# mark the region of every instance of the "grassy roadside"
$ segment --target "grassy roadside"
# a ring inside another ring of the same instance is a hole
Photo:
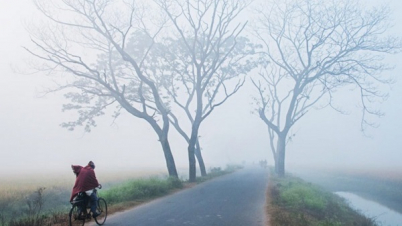
[[[269,182],[267,194],[267,212],[270,226],[377,226],[373,219],[369,219],[360,214],[349,207],[345,200],[320,187],[304,181],[299,178],[288,175],[283,178],[279,178],[272,173]]]
[[[191,183],[174,178],[148,177],[150,178],[131,179],[112,186],[107,189],[99,190],[99,196],[104,198],[108,204],[108,214],[124,210],[166,195],[194,186],[207,180],[233,172],[241,167],[230,165],[224,169],[216,168],[211,169],[207,176],[203,177],[197,177],[197,183]],[[55,211],[44,211],[43,208],[46,200],[44,194],[45,188],[39,188],[30,195],[31,197],[25,204],[20,206],[22,208],[17,214],[6,205],[2,209],[2,201],[0,196],[0,226],[61,226],[68,225],[68,215],[69,207],[59,208],[54,206]],[[10,200],[4,204],[10,203]],[[12,212],[7,212],[8,209]],[[18,203],[23,203],[23,201]]]
[[[332,192],[341,191],[347,191],[376,202],[393,210],[402,214],[402,180],[401,169],[375,169],[370,168],[366,169],[321,169],[315,169],[301,168],[294,171],[298,177],[318,185]]]

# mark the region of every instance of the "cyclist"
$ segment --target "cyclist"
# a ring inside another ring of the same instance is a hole
[[[95,173],[94,168],[95,170],[95,164],[91,161],[90,160],[87,166],[83,167],[79,165],[71,165],[71,167],[76,177],[75,185],[74,185],[70,199],[70,203],[79,192],[85,192],[90,198],[92,215],[94,218],[100,215],[101,214],[96,211],[97,201],[98,199],[95,192],[93,192],[96,187],[97,187],[101,188],[102,186],[98,182]]]

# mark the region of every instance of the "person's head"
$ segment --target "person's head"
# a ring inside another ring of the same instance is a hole
[[[91,161],[89,161],[88,166],[89,166],[93,169],[95,169],[95,164]]]

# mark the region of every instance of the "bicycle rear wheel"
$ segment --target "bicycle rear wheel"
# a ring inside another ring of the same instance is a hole
[[[97,210],[100,215],[95,218],[95,222],[99,225],[103,225],[105,223],[107,216],[107,205],[106,201],[102,198],[98,198]]]
[[[69,225],[72,226],[83,226],[85,223],[85,217],[83,211],[80,210],[80,206],[74,204],[71,209],[69,213]]]

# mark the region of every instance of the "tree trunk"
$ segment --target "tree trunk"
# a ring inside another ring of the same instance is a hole
[[[275,172],[281,177],[285,176],[285,158],[286,140],[286,135],[278,135],[277,147],[277,151],[275,161]]]
[[[203,159],[201,151],[201,149],[198,139],[196,143],[195,154],[196,156],[198,161],[200,170],[201,172],[201,176],[205,176],[207,175],[204,162]]]
[[[202,177],[207,175],[206,171],[205,166],[201,152],[201,148],[198,140],[197,138],[196,144],[195,153],[197,160],[198,161]],[[181,128],[178,124],[177,121],[176,117],[173,114],[170,115],[175,118],[171,121],[174,126],[179,133],[180,134],[181,134],[188,144],[190,143],[190,139],[187,135]]]
[[[161,136],[160,137],[160,142],[162,146],[164,154],[167,167],[169,175],[170,176],[178,178],[178,175],[173,156],[171,150],[169,142],[167,138],[167,133],[165,136],[165,134]]]
[[[195,182],[196,180],[196,169],[195,152],[195,147],[194,142],[191,142],[191,140],[190,138],[190,142],[188,147],[188,151],[189,167],[189,182]],[[192,145],[191,143],[192,143],[194,144]]]
[[[195,182],[196,180],[196,166],[195,153],[196,143],[198,140],[198,131],[200,123],[200,121],[196,119],[195,119],[193,123],[191,136],[189,141],[188,144],[188,148],[189,168],[189,182]]]

